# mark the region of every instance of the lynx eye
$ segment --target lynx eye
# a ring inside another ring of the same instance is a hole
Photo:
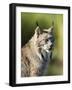
[[[46,39],[45,42],[48,42],[48,39]]]

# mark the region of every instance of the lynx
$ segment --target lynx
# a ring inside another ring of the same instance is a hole
[[[24,45],[21,49],[21,77],[27,77],[38,76],[42,76],[46,75],[46,73],[48,70],[48,66],[51,59],[52,53],[54,42],[53,30],[53,26],[52,26],[48,29],[41,29],[38,25],[35,30],[35,32],[31,39],[29,40],[27,44]]]

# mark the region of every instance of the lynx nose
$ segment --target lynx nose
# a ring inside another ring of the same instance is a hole
[[[54,43],[55,39],[53,38],[51,39],[51,43],[50,47],[52,48],[54,45]]]
[[[53,48],[54,44],[52,42],[49,49],[50,50]]]

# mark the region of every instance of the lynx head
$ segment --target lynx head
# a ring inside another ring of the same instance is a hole
[[[42,30],[38,25],[36,29],[35,28],[36,41],[36,45],[40,48],[48,52],[52,50],[54,42],[53,31],[53,26],[52,26],[48,29],[44,29]]]

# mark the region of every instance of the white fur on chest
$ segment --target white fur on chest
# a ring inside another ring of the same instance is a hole
[[[43,72],[43,75],[47,75],[46,74],[48,70],[48,67],[50,60],[51,51],[46,50],[44,51],[48,54],[48,58],[46,58],[47,60],[45,64],[45,68]],[[41,55],[42,54],[37,53],[37,54],[40,59],[40,61],[44,61],[44,60]],[[38,66],[40,67],[40,63]]]

